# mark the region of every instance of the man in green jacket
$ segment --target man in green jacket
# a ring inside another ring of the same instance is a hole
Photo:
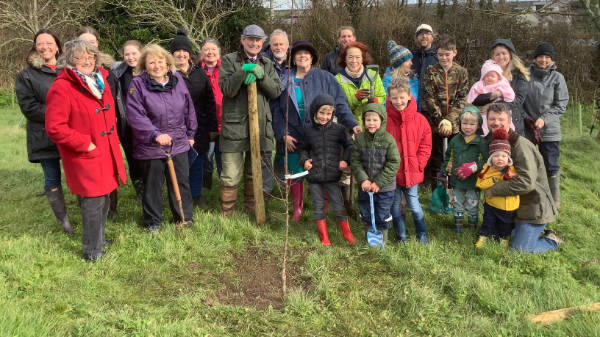
[[[250,25],[245,27],[241,36],[241,42],[239,51],[226,55],[222,58],[219,78],[219,85],[223,93],[220,145],[222,156],[221,189],[220,193],[222,212],[224,216],[232,215],[237,197],[238,186],[245,175],[244,185],[245,205],[246,211],[252,211],[254,207],[254,197],[252,185],[252,179],[249,132],[249,123],[247,85],[256,82],[259,120],[260,146],[262,158],[263,188],[269,194],[273,186],[273,178],[271,153],[274,149],[272,122],[272,117],[268,101],[278,97],[282,90],[282,86],[273,64],[269,59],[260,55],[261,50],[266,36],[262,28],[256,25]]]
[[[512,233],[511,248],[518,251],[532,252],[536,253],[551,250],[556,250],[563,240],[554,230],[545,230],[546,224],[555,220],[557,213],[549,186],[543,159],[535,145],[525,138],[510,130],[511,112],[507,105],[503,103],[492,103],[488,108],[487,116],[490,133],[499,128],[503,128],[509,132],[509,139],[512,149],[512,157],[517,174],[513,179],[499,182],[485,192],[487,197],[520,195],[520,204],[515,215],[515,228]]]

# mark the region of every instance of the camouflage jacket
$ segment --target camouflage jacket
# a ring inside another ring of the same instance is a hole
[[[466,103],[466,98],[469,90],[467,70],[454,62],[447,74],[439,64],[429,67],[424,78],[424,95],[425,107],[422,107],[423,113],[428,119],[433,131],[437,131],[437,127],[442,119],[448,119],[452,124],[453,134],[459,133],[458,120],[459,115]]]

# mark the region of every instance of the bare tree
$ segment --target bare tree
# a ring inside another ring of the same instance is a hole
[[[0,48],[7,46],[15,47],[15,45],[21,45],[26,42],[29,43],[36,32],[44,28],[60,31],[73,27],[79,26],[83,20],[97,9],[99,1],[93,0],[0,0],[0,30],[3,34],[0,38]]]
[[[203,39],[209,36],[216,36],[218,25],[220,21],[244,8],[243,4],[231,2],[229,4],[225,1],[183,0],[105,0],[109,3],[121,7],[130,15],[132,19],[143,25],[157,25],[175,31],[180,28],[185,30],[195,49],[199,49],[199,45]]]
[[[595,26],[596,29],[598,33],[599,36],[600,34],[600,0],[580,0],[580,2],[585,9],[587,13],[590,17]]]

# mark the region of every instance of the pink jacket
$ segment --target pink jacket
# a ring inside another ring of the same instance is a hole
[[[470,104],[476,99],[478,95],[498,91],[502,92],[502,100],[505,102],[511,102],[515,99],[515,94],[508,80],[503,76],[501,67],[491,60],[486,60],[482,67],[480,80],[473,85],[470,90],[467,97],[467,103]],[[500,76],[500,80],[496,83],[491,85],[486,85],[483,80],[486,74],[492,71],[496,72]]]

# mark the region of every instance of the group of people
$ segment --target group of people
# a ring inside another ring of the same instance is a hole
[[[193,206],[206,207],[201,190],[211,187],[214,166],[219,176],[220,210],[225,217],[233,214],[242,179],[245,209],[252,213],[255,205],[249,149],[248,85],[256,82],[263,191],[268,201],[276,182],[290,186],[294,222],[300,221],[303,212],[304,180],[308,180],[314,218],[323,245],[330,245],[325,216],[331,207],[345,238],[352,246],[356,242],[347,219],[358,211],[366,229],[371,228],[371,212],[385,239],[393,225],[398,241],[407,242],[405,212],[411,211],[418,241],[428,243],[424,212],[419,202],[418,187],[423,182],[434,187],[441,180],[451,188],[454,223],[459,234],[465,226],[478,227],[480,191],[485,191],[484,215],[476,246],[481,248],[488,239],[497,239],[516,250],[536,252],[556,249],[562,240],[557,233],[544,227],[555,219],[559,205],[559,165],[560,117],[569,99],[564,77],[555,68],[553,47],[547,42],[537,46],[531,67],[524,66],[510,40],[500,38],[491,44],[491,58],[482,65],[481,78],[470,88],[467,70],[453,61],[458,52],[454,41],[446,35],[435,39],[432,27],[423,23],[415,31],[416,49],[412,51],[394,41],[388,41],[389,65],[382,77],[365,44],[356,40],[356,32],[350,25],[339,28],[336,48],[325,56],[319,69],[319,54],[309,41],[299,40],[290,45],[286,32],[278,28],[268,37],[260,26],[248,25],[241,34],[239,49],[222,57],[218,40],[204,39],[198,56],[184,31],[178,31],[166,50],[155,43],[144,46],[134,39],[124,43],[121,63],[98,50],[99,33],[87,26],[63,46],[53,31],[41,30],[34,37],[26,68],[17,75],[15,88],[19,104],[27,120],[27,145],[29,161],[41,164],[44,174],[44,189],[53,212],[67,234],[72,234],[61,185],[60,159],[71,192],[77,195],[81,207],[83,256],[87,261],[101,258],[109,241],[104,238],[105,222],[117,209],[117,187],[127,181],[120,145],[127,160],[131,182],[142,205],[145,226],[152,233],[162,228],[162,188],[166,177],[173,220],[183,226],[193,226]],[[169,179],[167,157],[173,164],[176,180]],[[354,206],[353,186],[358,186],[358,207]],[[181,212],[174,189],[180,191]]]

